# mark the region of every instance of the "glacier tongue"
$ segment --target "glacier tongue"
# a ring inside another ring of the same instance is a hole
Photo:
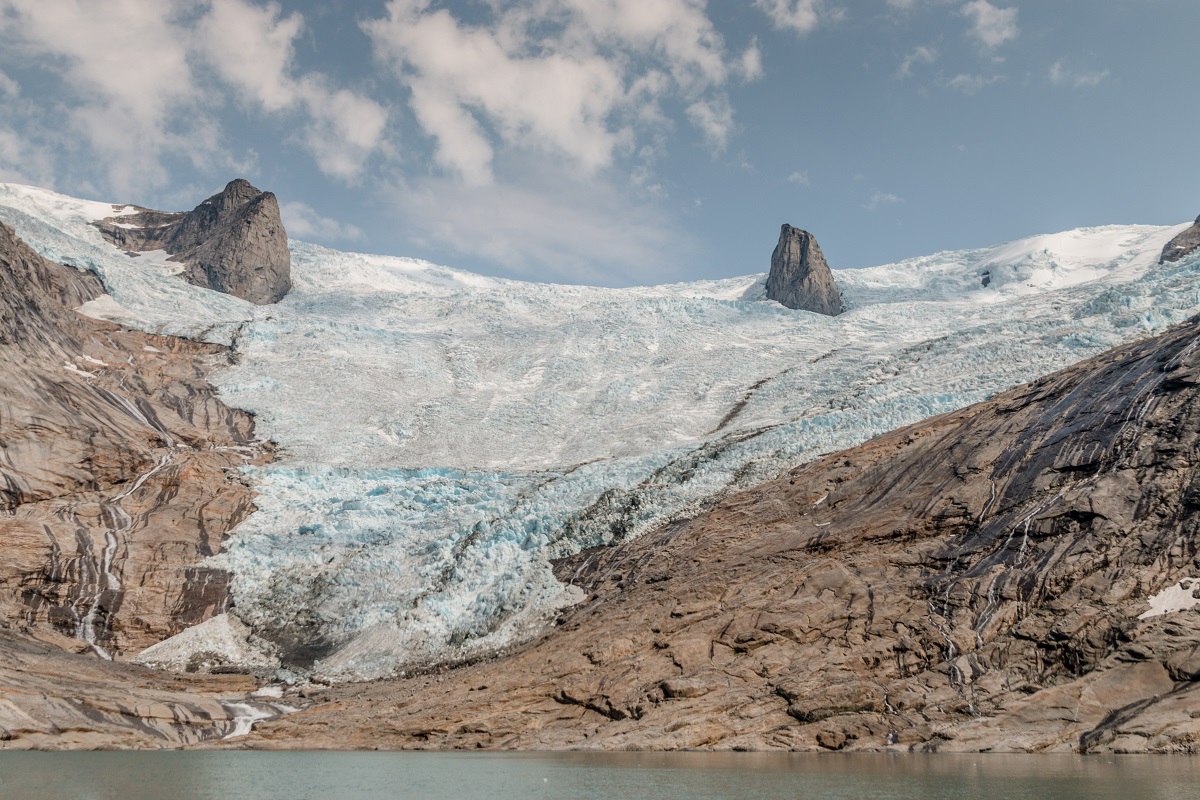
[[[293,292],[277,306],[258,308],[172,279],[169,264],[125,256],[101,241],[87,222],[112,210],[35,189],[0,185],[0,215],[48,257],[100,271],[121,316],[149,329],[235,342],[239,359],[217,376],[226,402],[255,412],[261,433],[282,445],[281,461],[252,471],[260,506],[214,561],[233,571],[237,614],[259,634],[275,643],[287,662],[335,679],[368,678],[497,650],[533,634],[557,610],[578,598],[551,573],[551,559],[638,534],[809,459],[928,416],[952,410],[1183,319],[1200,310],[1200,258],[1157,266],[1161,246],[1183,227],[1113,226],[1035,237],[995,248],[944,253],[881,267],[835,272],[849,311],[836,319],[794,311],[761,300],[762,276],[628,289],[542,285],[489,278],[409,259],[343,253],[293,241]]]

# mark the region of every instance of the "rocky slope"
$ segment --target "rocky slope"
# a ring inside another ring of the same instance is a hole
[[[242,178],[229,183],[222,192],[210,197],[190,212],[165,212],[143,209],[97,222],[96,226],[109,242],[126,251],[137,252],[164,250],[186,267],[183,277],[193,284],[236,296],[260,305],[278,303],[291,289],[291,263],[287,239],[274,193],[262,192]]]
[[[257,693],[255,679],[242,675],[170,675],[125,663],[111,662],[65,652],[72,644],[43,628],[25,634],[0,627],[0,750],[23,749],[63,750],[76,749],[161,749],[223,740],[249,734],[253,722],[285,714],[290,708],[267,694]]]
[[[926,421],[803,466],[784,478],[730,498],[708,513],[614,548],[593,550],[558,564],[558,574],[588,594],[543,640],[497,660],[395,682],[330,689],[315,707],[267,725],[248,745],[265,747],[734,748],[1195,752],[1200,746],[1200,580],[1200,505],[1200,322],[1197,318],[1151,340],[1128,345],[965,410]]]
[[[770,269],[766,283],[766,297],[792,309],[805,310],[834,317],[843,312],[843,302],[832,273],[814,236],[807,232],[785,224],[781,228],[780,238],[772,254]]]
[[[1175,237],[1164,247],[1160,259],[1160,263],[1177,262],[1194,252],[1200,248],[1200,216],[1195,223]]]
[[[107,658],[132,654],[224,609],[228,601],[226,573],[195,566],[201,559],[219,550],[226,532],[252,510],[252,493],[235,468],[270,459],[270,448],[254,440],[252,418],[222,405],[205,379],[206,372],[227,356],[221,348],[173,338],[137,333],[83,317],[72,309],[104,291],[94,276],[44,260],[0,224],[0,537],[6,557],[0,561],[0,622],[13,627],[48,628],[75,640],[74,648]]]

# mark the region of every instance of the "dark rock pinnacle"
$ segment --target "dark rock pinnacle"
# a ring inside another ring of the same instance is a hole
[[[831,271],[814,236],[808,232],[783,224],[779,241],[772,255],[770,272],[766,284],[766,297],[793,309],[805,310],[834,317],[843,311],[843,302]]]

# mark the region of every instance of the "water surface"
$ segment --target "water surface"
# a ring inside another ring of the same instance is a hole
[[[57,799],[186,800],[389,798],[519,800],[559,798],[574,800],[729,798],[802,798],[814,800],[890,800],[894,798],[1008,800],[1136,800],[1193,800],[1200,797],[1200,757],[1175,756],[1105,757],[973,755],[819,755],[727,753],[622,753],[512,754],[261,752],[0,753],[0,795],[4,800]]]

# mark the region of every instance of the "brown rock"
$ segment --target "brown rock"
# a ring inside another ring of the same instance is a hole
[[[254,440],[252,418],[222,405],[203,375],[225,352],[214,346],[127,331],[82,317],[72,309],[103,291],[95,277],[43,260],[0,224],[0,537],[6,557],[0,563],[0,622],[54,629],[95,653],[118,658],[135,652],[227,608],[227,574],[195,565],[221,548],[225,534],[252,510],[252,492],[238,477],[237,467],[270,459],[270,449]]]

